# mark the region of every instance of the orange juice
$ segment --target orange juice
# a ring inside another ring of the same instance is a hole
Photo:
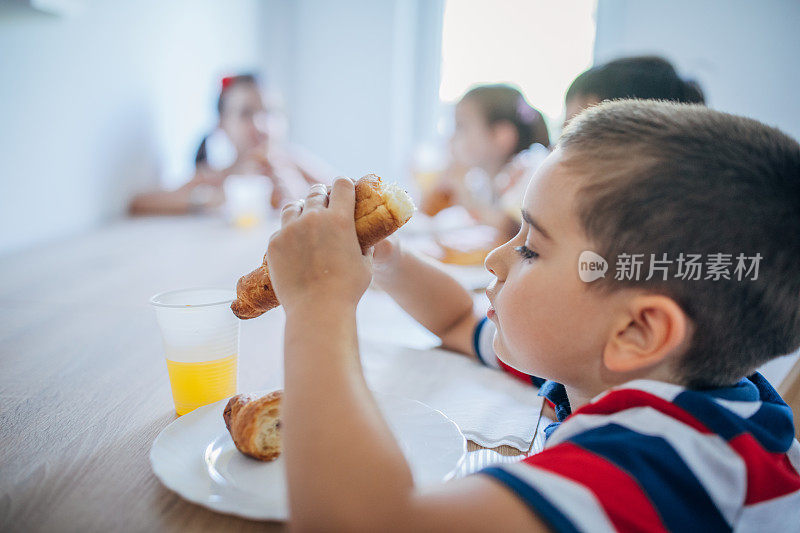
[[[416,171],[413,175],[416,182],[421,192],[426,193],[433,189],[439,178],[440,172],[436,171]]]
[[[234,217],[233,221],[233,225],[238,228],[247,229],[255,226],[259,224],[260,219],[257,214],[251,213],[245,213]]]
[[[237,382],[237,353],[227,357],[203,362],[180,362],[167,359],[167,364],[176,411],[178,415],[183,415],[199,407],[236,394]]]

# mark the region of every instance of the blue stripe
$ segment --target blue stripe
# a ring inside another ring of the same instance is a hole
[[[562,422],[571,414],[571,407],[565,387],[561,384],[553,381],[547,380],[540,388],[538,395],[544,397],[554,405],[557,421]]]
[[[730,440],[743,433],[749,433],[768,451],[776,453],[784,453],[790,448],[794,438],[794,427],[791,410],[767,380],[758,372],[747,378],[742,379],[735,386],[704,390],[687,390],[680,393],[672,402],[690,413],[702,423],[726,440]],[[733,401],[761,401],[763,406],[750,417],[745,419],[717,403],[713,398],[718,398]]]
[[[482,356],[479,347],[480,333],[483,327],[488,319],[488,317],[483,317],[477,324],[474,330],[473,337],[473,346],[478,359],[484,366],[489,366]]]
[[[716,403],[713,399],[703,392],[686,390],[678,394],[673,401],[674,404],[688,412],[713,432],[719,435],[727,441],[743,432],[742,417]]]
[[[725,387],[701,389],[695,389],[695,391],[704,395],[726,400],[737,401],[758,401],[760,398],[759,390],[755,383],[746,378],[743,378],[734,385]]]
[[[754,384],[757,388],[759,393],[758,399],[764,402],[780,405],[786,405],[784,401],[779,394],[766,379],[759,373],[757,372],[748,378],[750,382]]]
[[[791,409],[784,403],[763,403],[760,409],[750,417],[746,419],[715,402],[712,398],[702,392],[696,391],[683,391],[672,402],[688,412],[713,432],[719,435],[726,440],[730,440],[743,433],[749,433],[768,451],[776,453],[785,453],[790,447],[794,439],[794,427],[792,420]]]
[[[744,428],[767,450],[774,453],[786,453],[793,443],[795,430],[793,422],[791,409],[786,405],[777,405],[764,403],[750,418],[743,420]]]
[[[559,509],[537,490],[517,477],[498,467],[489,467],[481,470],[477,473],[489,475],[505,485],[515,493],[525,503],[533,510],[535,514],[547,524],[553,531],[560,532],[580,533],[577,527]]]
[[[550,438],[553,433],[562,423],[557,421],[551,423],[544,428],[545,438],[546,441]]]
[[[794,441],[795,427],[791,408],[787,405],[770,383],[759,373],[757,372],[748,378],[757,387],[759,394],[759,399],[763,402],[761,408],[749,418],[745,422],[747,429],[759,442],[763,446],[770,451],[780,453],[786,453]]]
[[[532,385],[536,387],[541,387],[545,383],[548,381],[544,378],[543,378],[531,375],[530,377]]]
[[[668,531],[729,531],[730,527],[699,481],[671,445],[664,438],[644,435],[613,423],[583,432],[569,439],[574,444],[611,462],[634,478],[655,507]]]

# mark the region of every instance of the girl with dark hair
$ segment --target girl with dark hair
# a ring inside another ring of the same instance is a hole
[[[230,175],[265,175],[272,184],[271,198],[265,200],[274,208],[280,207],[291,198],[305,192],[309,184],[321,182],[328,175],[322,169],[323,165],[312,162],[310,156],[290,151],[282,137],[285,129],[282,111],[274,99],[265,103],[256,77],[250,73],[223,78],[217,103],[219,119],[217,129],[202,140],[195,157],[195,174],[189,182],[175,190],[158,190],[138,195],[131,201],[130,214],[179,214],[209,210],[219,206],[224,202],[223,184]]]
[[[479,223],[497,228],[500,239],[505,239],[516,233],[520,225],[519,213],[520,193],[538,162],[546,156],[550,142],[547,127],[541,113],[529,104],[518,89],[504,84],[478,86],[468,91],[457,104],[455,110],[455,129],[450,142],[452,161],[431,192],[423,197],[421,210],[432,216],[442,209],[451,205],[463,205]]]
[[[617,59],[604,64],[593,67],[579,75],[571,84],[565,96],[567,122],[585,108],[606,100],[630,98],[666,100],[675,102],[704,104],[705,100],[703,92],[697,82],[681,78],[672,64],[663,58],[656,56],[637,56]]]

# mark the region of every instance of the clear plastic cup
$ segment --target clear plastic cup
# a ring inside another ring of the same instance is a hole
[[[196,288],[164,292],[153,296],[149,301],[154,308],[161,331],[176,413],[181,416],[201,406],[237,394],[239,321],[229,308],[235,296],[234,291],[225,289]]]
[[[229,223],[238,228],[250,228],[263,222],[268,216],[268,204],[272,190],[272,185],[266,177],[255,175],[229,175],[223,184],[225,195],[225,213]]]

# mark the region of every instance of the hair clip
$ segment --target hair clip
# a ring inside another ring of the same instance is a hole
[[[221,86],[223,91],[230,87],[234,80],[234,76],[227,76],[222,78],[221,82]]]
[[[536,110],[531,106],[527,102],[524,97],[520,96],[517,102],[516,113],[519,119],[526,123],[530,123],[536,120],[537,116]]]

